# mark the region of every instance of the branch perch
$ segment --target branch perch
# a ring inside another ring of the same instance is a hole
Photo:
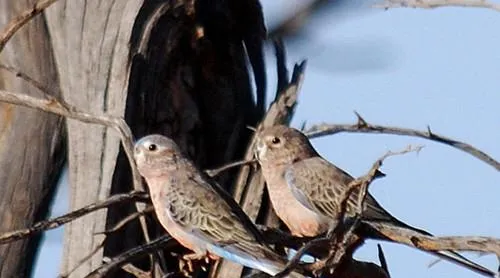
[[[444,7],[457,7],[478,8],[482,8],[489,9],[500,12],[500,5],[496,3],[485,0],[387,0],[383,2],[373,6],[376,8],[388,9],[393,8],[413,8],[432,9]]]
[[[32,19],[38,15],[42,12],[48,7],[58,0],[40,0],[35,3],[31,8],[25,10],[15,18],[9,22],[5,28],[0,33],[0,54],[7,43],[15,33]]]
[[[166,247],[172,244],[175,244],[175,242],[169,235],[165,235],[152,241],[129,250],[113,258],[108,262],[102,265],[98,268],[87,275],[85,278],[90,278],[105,277],[107,273],[113,270],[126,264],[131,261],[140,257],[145,256],[163,247]]]
[[[405,128],[387,126],[368,124],[360,115],[356,113],[358,117],[358,122],[355,124],[321,124],[312,126],[305,132],[310,138],[314,138],[327,135],[331,135],[343,132],[354,133],[381,134],[387,134],[408,136],[417,137],[448,145],[467,153],[495,168],[496,170],[500,171],[500,163],[484,152],[469,144],[447,137],[435,133],[431,131],[430,127],[428,127],[427,131],[421,131]]]
[[[44,231],[54,229],[75,220],[80,217],[87,214],[100,209],[109,207],[109,206],[128,201],[143,201],[148,200],[148,194],[144,192],[133,191],[125,194],[119,194],[112,196],[106,200],[95,203],[53,219],[39,222],[29,228],[5,233],[0,236],[0,244],[4,244],[22,239]]]

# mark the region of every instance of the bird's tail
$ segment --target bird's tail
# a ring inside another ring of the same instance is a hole
[[[405,225],[394,225],[394,223],[379,221],[363,221],[360,230],[364,237],[385,240],[401,243],[413,247],[415,247],[413,240],[415,236],[433,236],[427,232],[414,228],[403,223]],[[450,251],[425,251],[435,255],[483,275],[490,277],[497,277],[498,274],[468,259],[456,252]]]
[[[262,253],[264,258],[259,260],[266,269],[267,270],[261,269],[261,270],[273,276],[283,271],[285,268],[288,262],[285,258],[279,255],[265,246],[262,246]],[[305,276],[296,271],[294,271],[285,277],[300,278],[305,278]]]
[[[250,268],[259,270],[273,276],[284,270],[288,261],[283,257],[279,255],[266,246],[255,243],[251,244],[243,244],[239,246],[229,246],[227,245],[222,248],[220,247],[212,246],[209,251],[223,258],[233,261]],[[289,274],[287,277],[298,278],[304,278],[307,276],[300,274],[300,269]],[[244,247],[244,251],[240,248]]]

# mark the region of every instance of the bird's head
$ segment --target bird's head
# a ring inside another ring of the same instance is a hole
[[[182,156],[182,152],[178,145],[171,139],[161,135],[154,134],[146,136],[137,141],[134,146],[134,157],[139,170],[142,176],[147,177],[161,175],[162,172],[166,170],[175,170],[177,162]]]
[[[272,127],[263,129],[258,135],[254,150],[254,154],[260,163],[279,165],[290,164],[299,160],[318,155],[307,138],[303,133],[296,129],[282,125],[278,125]]]

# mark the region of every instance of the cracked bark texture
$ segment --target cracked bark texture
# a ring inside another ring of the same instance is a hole
[[[38,221],[42,220],[46,217],[65,158],[64,133],[64,119],[51,114],[0,102],[0,220],[0,233],[27,227]],[[0,55],[0,62],[15,67],[46,85],[52,90],[55,95],[59,97],[58,76],[55,67],[52,45],[47,35],[48,31],[45,20],[39,16],[28,24],[14,36]],[[0,277],[28,277],[33,268],[33,264],[40,241],[41,236],[35,236],[28,239],[0,246]],[[40,95],[38,91],[10,73],[0,70],[0,88],[11,91],[36,96]],[[7,22],[24,9],[29,8],[36,1],[28,0],[11,1],[7,0],[0,0],[0,26],[5,26]]]

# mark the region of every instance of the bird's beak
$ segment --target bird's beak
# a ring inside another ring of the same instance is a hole
[[[136,161],[137,161],[142,158],[143,158],[144,154],[142,148],[140,146],[136,145],[134,148],[134,157]]]

